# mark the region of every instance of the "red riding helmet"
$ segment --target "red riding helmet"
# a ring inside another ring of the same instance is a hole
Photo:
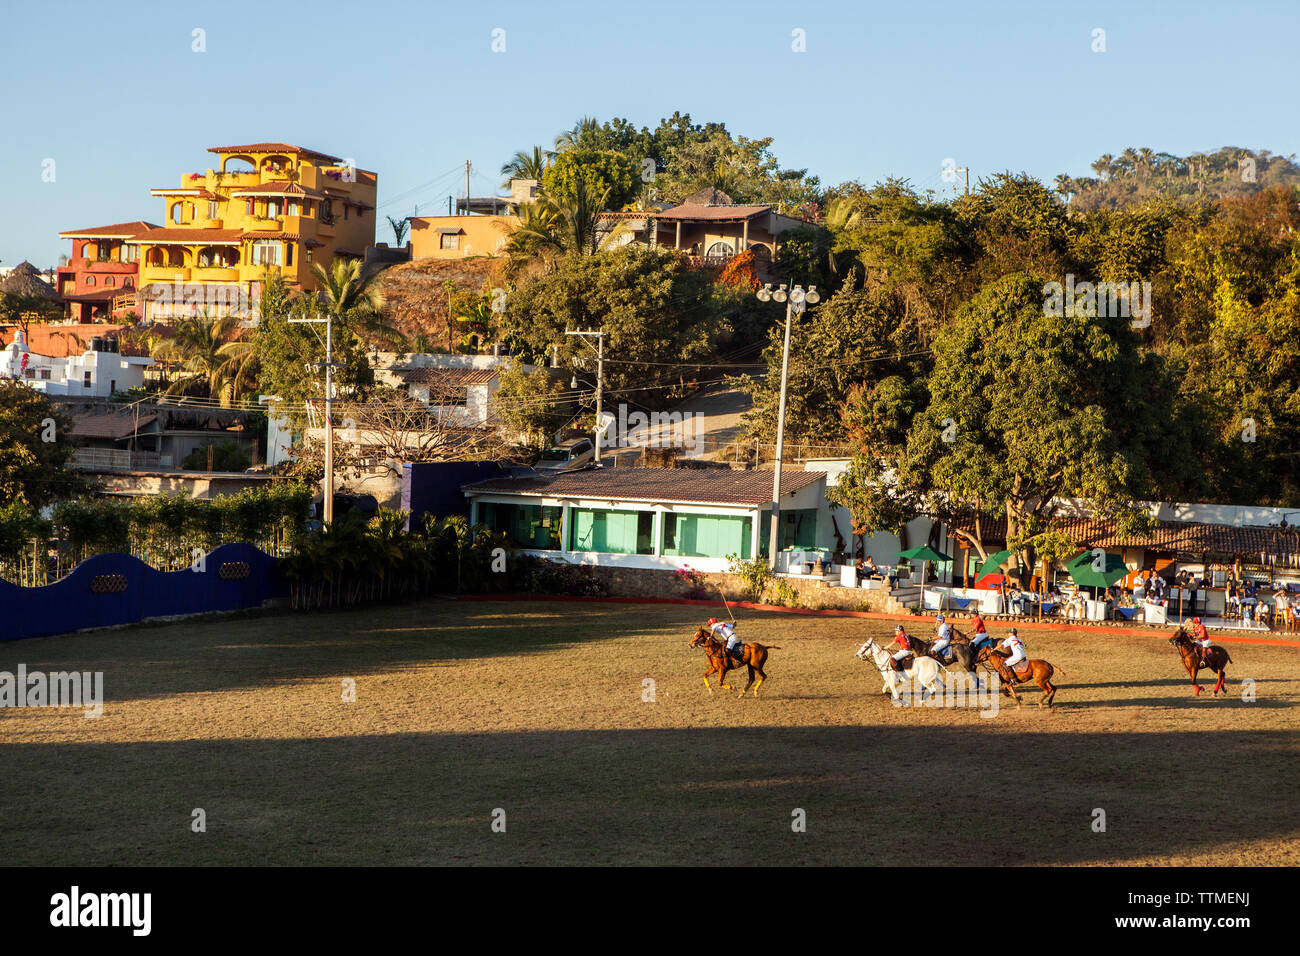
[[[710,618],[707,623],[711,626],[717,623],[717,619],[715,618]]]

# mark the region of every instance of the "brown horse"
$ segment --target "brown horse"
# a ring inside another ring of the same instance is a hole
[[[983,647],[979,652],[978,661],[992,664],[1001,678],[1004,688],[1020,707],[1021,702],[1013,686],[1018,683],[1026,683],[1031,679],[1043,690],[1043,696],[1039,703],[1040,707],[1046,704],[1049,708],[1053,706],[1053,701],[1057,689],[1049,680],[1057,670],[1065,677],[1064,671],[1041,659],[1027,659],[1022,663],[1027,666],[1027,672],[1023,678],[1012,671],[1005,662],[1009,655],[992,647]]]
[[[1212,696],[1222,690],[1226,697],[1226,664],[1232,663],[1227,651],[1219,645],[1212,645],[1205,650],[1203,660],[1199,650],[1181,625],[1169,639],[1169,643],[1176,648],[1198,696],[1202,690],[1197,680],[1197,674],[1201,668],[1210,669],[1218,678],[1213,689]]]
[[[705,686],[712,692],[713,688],[709,683],[709,676],[717,672],[719,688],[732,690],[725,682],[725,674],[732,669],[738,669],[735,660],[727,652],[724,644],[715,637],[707,626],[701,626],[687,646],[704,648],[709,660],[709,667],[704,674]],[[748,683],[740,693],[741,698],[753,685],[753,694],[757,697],[759,687],[767,679],[763,667],[766,662],[769,650],[782,649],[778,646],[766,646],[756,643],[743,643],[742,648],[742,662],[748,669]],[[759,678],[755,686],[755,675]]]

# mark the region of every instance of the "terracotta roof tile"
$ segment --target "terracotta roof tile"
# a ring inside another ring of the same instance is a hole
[[[1138,535],[1120,535],[1112,519],[1071,517],[1057,519],[1055,526],[1069,535],[1082,547],[1112,549],[1128,547],[1198,555],[1205,553],[1257,557],[1263,555],[1277,556],[1278,563],[1300,565],[1300,529],[1256,526],[1242,526],[1183,521],[1160,521],[1149,533]],[[1006,518],[984,517],[980,523],[984,545],[1005,543]],[[975,521],[968,519],[955,524],[962,530],[973,533]]]
[[[133,414],[110,413],[106,414],[95,414],[73,415],[72,436],[82,438],[105,438],[117,440],[128,438],[137,433],[136,427],[142,428],[157,419],[157,414],[141,414],[138,418]]]
[[[341,158],[290,144],[278,142],[264,142],[241,145],[208,148],[209,152],[220,154],[240,152],[265,153],[279,153],[303,155],[333,163],[342,162]]]
[[[125,239],[134,238],[142,233],[161,228],[155,224],[145,221],[129,222],[80,230],[70,230],[59,234],[61,238],[116,238]]]
[[[566,473],[550,477],[496,478],[463,486],[463,490],[476,493],[503,492],[539,496],[704,504],[759,505],[771,501],[773,474],[771,470],[754,470],[631,468],[603,468]],[[781,484],[783,497],[825,478],[825,472],[783,470]]]
[[[431,368],[426,367],[411,369],[399,374],[407,384],[432,384],[442,387],[456,388],[490,383],[498,375],[500,370],[495,368],[486,369],[464,368]]]
[[[728,205],[712,206],[684,204],[659,212],[656,217],[662,220],[697,220],[720,221],[749,219],[772,211],[772,207],[765,205]]]

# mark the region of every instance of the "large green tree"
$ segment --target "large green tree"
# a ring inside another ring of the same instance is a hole
[[[729,296],[717,297],[710,277],[686,267],[680,258],[668,252],[629,246],[588,256],[570,256],[557,260],[553,269],[525,283],[511,295],[503,326],[517,350],[540,361],[558,344],[563,364],[576,370],[582,381],[595,382],[595,357],[585,344],[565,331],[604,329],[607,334],[605,378],[611,401],[621,393],[634,402],[680,392],[716,355],[717,344],[730,336],[735,320],[728,312],[737,305]]]
[[[0,502],[22,501],[34,507],[40,507],[57,499],[81,492],[85,487],[84,481],[70,466],[74,451],[71,435],[72,421],[52,404],[48,397],[19,380],[0,378]]]
[[[880,514],[906,518],[922,512],[947,519],[962,512],[1006,516],[1008,541],[1019,550],[1023,568],[1035,567],[1040,539],[1054,531],[1052,498],[1083,498],[1127,527],[1138,528],[1144,520],[1134,502],[1147,496],[1177,495],[1193,477],[1189,454],[1192,424],[1161,358],[1143,346],[1127,318],[1098,315],[1059,318],[1044,308],[1043,280],[1018,273],[995,281],[968,303],[934,341],[934,367],[925,380],[926,403],[921,406],[918,390],[901,390],[895,382],[861,393],[848,413],[861,443],[861,466],[845,485],[846,504],[859,498],[855,521],[867,525]],[[902,503],[901,514],[887,502],[863,505],[883,495]],[[970,540],[982,552],[982,541]]]

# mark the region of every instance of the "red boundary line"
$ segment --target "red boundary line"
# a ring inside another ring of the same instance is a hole
[[[716,607],[717,601],[679,598],[631,597],[578,597],[561,595],[501,594],[462,595],[457,600],[483,602],[559,602],[645,604],[660,604]],[[745,602],[730,602],[731,607],[771,612],[815,616],[860,618],[891,621],[915,621],[928,615],[902,615],[885,612],[871,612],[840,609],[816,609],[794,608]],[[1102,634],[1132,637],[1166,638],[1167,634],[1157,628],[1145,629],[1119,628],[1026,621],[1015,621],[1015,627],[1036,630]],[[1300,647],[1300,640],[1249,637],[1215,633],[1215,640],[1236,643],[1294,647]],[[993,624],[1004,624],[1001,620]]]

